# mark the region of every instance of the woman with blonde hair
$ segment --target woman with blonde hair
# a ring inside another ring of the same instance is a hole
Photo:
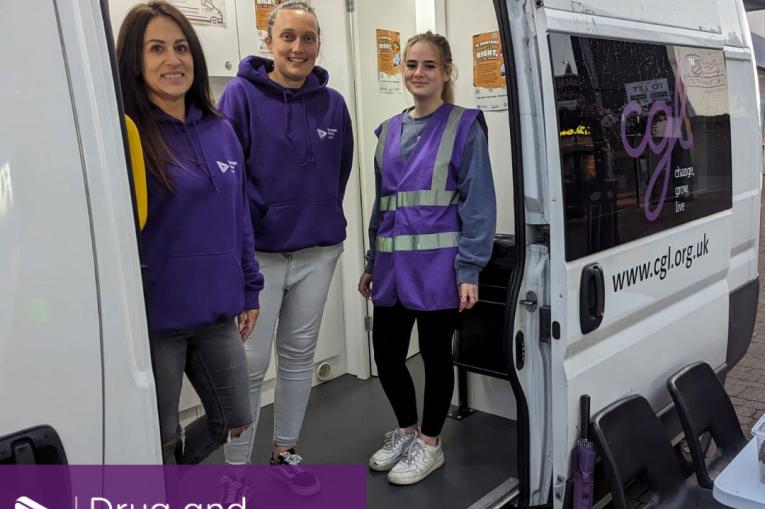
[[[369,226],[370,244],[365,271],[358,284],[360,293],[374,302],[373,345],[380,381],[396,415],[398,427],[387,434],[383,446],[368,460],[371,469],[388,472],[389,483],[406,485],[418,482],[445,463],[440,435],[450,404],[454,383],[451,353],[451,340],[461,311],[472,308],[478,298],[478,274],[490,258],[496,222],[496,207],[488,150],[486,125],[481,111],[454,106],[454,70],[449,42],[442,36],[428,32],[413,37],[407,42],[403,56],[405,85],[414,98],[414,107],[388,119],[377,128],[378,143],[375,155],[376,198]],[[418,421],[415,390],[405,363],[412,327],[417,322],[420,350],[425,368],[425,390],[422,422]]]

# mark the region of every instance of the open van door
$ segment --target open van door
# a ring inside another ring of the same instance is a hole
[[[734,60],[744,60],[726,48],[719,26],[713,27],[708,13],[719,12],[715,0],[705,0],[693,9],[660,8],[658,1],[620,5],[618,14],[608,0],[589,2],[587,9],[577,9],[578,1],[498,1],[503,30],[513,46],[521,134],[526,236],[525,269],[514,320],[513,355],[528,414],[528,472],[525,480],[530,505],[546,503],[545,481],[551,478],[554,507],[563,507],[571,451],[580,431],[577,427],[580,395],[590,394],[593,412],[630,393],[645,395],[657,412],[670,403],[664,381],[683,365],[700,359],[719,369],[725,368],[729,308],[732,235],[747,225],[734,225],[729,84]],[[742,212],[741,221],[750,223],[750,208]],[[525,349],[517,338],[525,335]]]

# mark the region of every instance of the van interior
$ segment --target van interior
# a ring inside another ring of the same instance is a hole
[[[329,85],[342,93],[352,113],[358,156],[344,202],[349,227],[345,250],[335,274],[323,318],[316,356],[316,378],[298,449],[309,463],[366,463],[370,454],[379,447],[386,432],[395,427],[395,419],[375,375],[370,333],[371,308],[353,288],[361,272],[366,241],[366,225],[374,198],[373,157],[376,140],[373,131],[382,121],[413,104],[400,75],[378,75],[378,38],[396,37],[402,52],[408,38],[427,29],[443,33],[449,38],[457,71],[455,103],[474,108],[473,38],[485,33],[496,40],[500,37],[496,11],[491,2],[447,2],[446,9],[436,12],[436,3],[410,0],[393,0],[389,2],[351,2],[324,0],[311,2],[317,12],[321,29],[321,50],[317,64],[330,71]],[[516,411],[503,342],[507,293],[515,255],[515,226],[510,127],[505,83],[489,92],[500,97],[484,113],[488,127],[490,153],[498,202],[497,243],[492,261],[481,277],[481,300],[454,343],[455,365],[459,389],[455,391],[453,410],[442,433],[450,468],[440,470],[418,485],[403,489],[388,484],[385,475],[369,471],[368,507],[387,507],[398,504],[426,507],[462,507],[490,505],[518,494]],[[269,56],[257,20],[264,15],[249,1],[214,2],[225,20],[205,21],[204,9],[184,2],[182,9],[193,22],[203,44],[216,100],[236,72],[239,60],[248,55]],[[265,463],[270,453],[273,426],[272,407],[276,362],[273,356],[264,386],[262,411],[252,458],[253,463]],[[203,411],[190,385],[186,382],[181,403],[182,417],[190,421]],[[414,330],[408,363],[420,395],[425,383]],[[108,7],[114,35],[133,0],[109,0]],[[210,457],[208,462],[223,462],[222,448]],[[258,8],[275,2],[254,2]]]

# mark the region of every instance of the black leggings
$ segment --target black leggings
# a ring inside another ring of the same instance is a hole
[[[374,307],[373,334],[374,355],[381,384],[392,406],[400,428],[415,425],[418,421],[415,388],[405,363],[413,324],[417,321],[420,352],[425,368],[425,387],[421,433],[436,438],[440,433],[450,406],[454,384],[454,374],[452,362],[452,337],[457,325],[458,311],[454,309],[431,311],[415,311],[407,309],[398,302],[392,307]]]

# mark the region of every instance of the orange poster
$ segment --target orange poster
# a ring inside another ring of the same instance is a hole
[[[258,30],[267,31],[267,24],[268,18],[275,7],[283,2],[280,0],[255,0],[256,20],[256,26]]]
[[[401,53],[400,34],[396,31],[381,29],[376,29],[376,40],[378,64],[378,75],[379,91],[382,93],[399,93],[402,89],[401,79],[399,75],[401,66]]]
[[[498,31],[476,34],[472,36],[473,58],[473,82],[477,107],[483,110],[497,111],[507,109],[507,96],[505,70],[500,38]]]
[[[259,46],[259,50],[263,52],[268,52],[265,41],[267,36],[268,22],[268,18],[275,7],[282,3],[285,0],[254,0],[255,8],[256,25],[260,42]]]

